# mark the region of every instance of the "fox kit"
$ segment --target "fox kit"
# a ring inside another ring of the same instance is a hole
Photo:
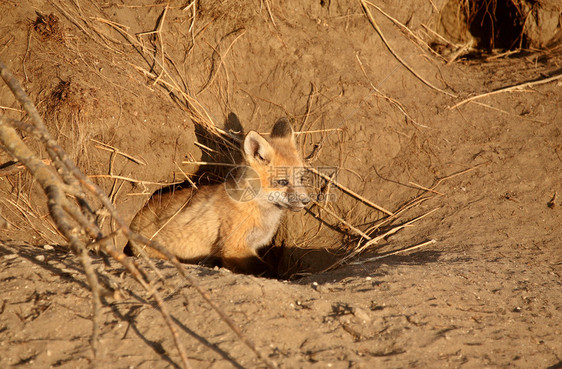
[[[204,186],[197,189],[187,188],[163,194],[154,194],[147,204],[136,215],[131,224],[131,229],[149,238],[159,242],[180,260],[186,262],[196,262],[219,259],[223,266],[238,272],[253,272],[259,259],[257,255],[258,249],[269,244],[277,230],[285,210],[301,211],[310,201],[302,183],[303,163],[296,146],[293,129],[286,118],[282,118],[274,125],[268,140],[253,130],[247,133],[241,146],[244,162],[236,173],[223,184]],[[162,254],[152,248],[145,248],[149,256],[163,258]]]

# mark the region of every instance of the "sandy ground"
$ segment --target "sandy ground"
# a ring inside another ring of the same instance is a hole
[[[332,1],[303,4],[297,2],[199,3],[195,20],[184,2],[172,1],[161,24],[165,4],[145,1],[134,7],[116,1],[90,2],[29,1],[24,4],[10,0],[0,3],[0,57],[20,79],[54,134],[84,172],[93,177],[112,197],[124,217],[130,220],[154,190],[198,169],[181,161],[219,160],[195,142],[209,144],[180,99],[173,99],[151,73],[164,47],[168,72],[192,94],[219,127],[235,112],[245,128],[267,132],[278,116],[288,116],[302,134],[298,139],[306,157],[316,150],[311,166],[339,168],[337,181],[393,212],[417,196],[428,197],[388,226],[397,226],[437,208],[425,218],[387,238],[348,265],[322,272],[335,259],[315,250],[353,249],[358,240],[346,225],[312,206],[306,214],[290,214],[275,241],[284,247],[282,265],[297,266],[303,277],[281,280],[234,274],[227,270],[190,265],[184,267],[262,353],[282,368],[429,368],[562,368],[562,80],[502,93],[449,109],[468,96],[559,74],[562,67],[560,48],[487,59],[461,59],[448,64],[418,45],[376,10],[370,9],[389,43],[418,74],[456,98],[432,89],[411,74],[389,53],[358,3]],[[44,197],[24,170],[0,177],[0,320],[0,367],[91,367],[92,299],[79,263],[49,222]],[[98,273],[114,290],[104,298],[98,356],[94,361],[100,367],[166,368],[182,366],[169,331],[150,298],[114,260],[106,266],[101,257],[91,255]],[[194,368],[260,368],[265,366],[167,262],[156,262],[167,283],[159,285]],[[414,31],[436,26],[437,13],[429,2],[386,2],[378,4]],[[336,198],[327,205],[349,223],[365,230],[383,218],[381,213],[332,188]],[[19,118],[18,105],[4,85],[0,89],[0,112]],[[431,240],[437,241],[419,249],[369,262],[365,259]],[[119,155],[113,159],[105,144],[140,160],[144,166]],[[136,51],[116,28],[118,24],[138,42]],[[160,29],[160,39],[139,33]],[[12,159],[0,152],[0,165]],[[421,190],[439,182],[433,193]],[[144,59],[154,49],[156,61]]]

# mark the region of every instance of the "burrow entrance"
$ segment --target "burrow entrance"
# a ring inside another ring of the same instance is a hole
[[[562,4],[555,5],[533,0],[449,0],[439,14],[438,32],[451,41],[458,44],[464,44],[472,42],[474,48],[489,52],[494,49],[509,50],[514,50],[530,48],[546,48],[558,43],[562,38],[561,14]]]

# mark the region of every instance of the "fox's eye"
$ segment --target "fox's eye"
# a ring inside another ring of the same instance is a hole
[[[276,181],[278,185],[282,186],[285,187],[283,186],[287,186],[289,185],[289,181],[286,179],[281,179]]]

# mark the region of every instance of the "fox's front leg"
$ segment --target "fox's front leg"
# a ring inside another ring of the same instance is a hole
[[[243,242],[232,243],[232,242],[222,249],[222,266],[236,273],[241,273],[259,275],[270,272],[268,265],[257,255],[255,251],[251,249]]]

